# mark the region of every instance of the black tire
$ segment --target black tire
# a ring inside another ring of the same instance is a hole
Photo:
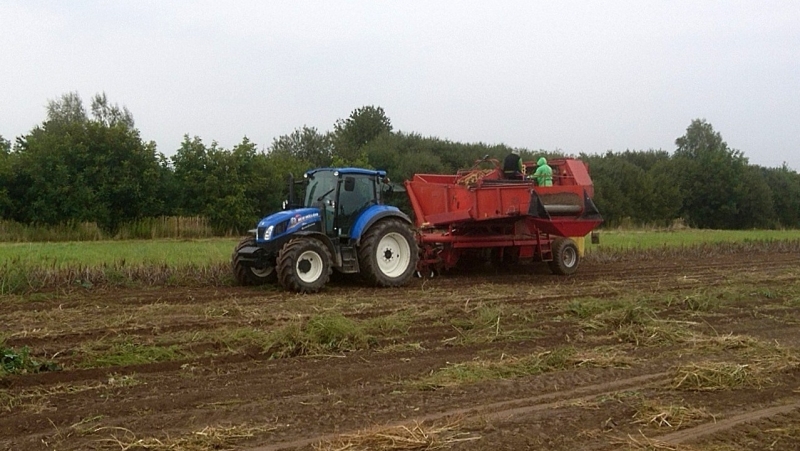
[[[419,252],[414,235],[409,225],[400,220],[390,218],[379,222],[371,226],[363,237],[358,252],[359,264],[362,276],[370,284],[382,287],[396,287],[405,285],[413,277],[419,258]]]
[[[569,275],[573,274],[577,271],[580,261],[580,255],[577,246],[574,241],[568,238],[560,237],[554,240],[552,244],[553,254],[553,261],[547,262],[552,272],[557,275]]]
[[[261,268],[257,268],[250,266],[246,266],[241,263],[238,254],[240,249],[247,246],[256,246],[255,237],[246,237],[238,243],[233,252],[231,259],[231,265],[234,278],[239,285],[262,285],[277,282],[277,273],[275,269],[274,263]]]
[[[288,242],[281,251],[277,259],[277,267],[278,279],[282,287],[291,291],[303,293],[314,293],[320,291],[329,281],[332,271],[332,258],[328,247],[318,239],[310,238],[300,238]]]

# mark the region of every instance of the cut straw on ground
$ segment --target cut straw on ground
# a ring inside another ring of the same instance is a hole
[[[405,451],[446,449],[458,443],[478,440],[482,438],[467,432],[459,431],[460,421],[455,421],[440,425],[429,425],[424,422],[398,426],[372,428],[357,433],[344,435],[330,441],[317,443],[313,447],[315,451],[372,451],[376,450],[393,451]]]

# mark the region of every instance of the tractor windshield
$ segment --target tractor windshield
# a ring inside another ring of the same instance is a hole
[[[309,182],[307,187],[304,206],[311,207],[326,200],[335,200],[335,191],[337,184],[337,180],[332,171],[318,171],[309,177]]]

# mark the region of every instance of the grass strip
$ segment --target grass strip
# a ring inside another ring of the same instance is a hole
[[[488,380],[509,379],[581,367],[627,367],[631,364],[632,360],[613,351],[598,349],[579,351],[572,347],[564,347],[549,351],[542,352],[520,357],[503,357],[499,360],[475,360],[467,362],[450,364],[445,367],[433,371],[428,375],[417,380],[409,382],[414,387],[429,390],[475,383]]]

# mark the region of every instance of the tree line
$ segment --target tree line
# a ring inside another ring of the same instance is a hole
[[[461,143],[394,130],[382,107],[365,106],[336,121],[329,132],[306,126],[276,138],[263,150],[246,138],[229,150],[187,134],[174,154],[168,157],[157,151],[156,144],[141,137],[130,111],[110,102],[104,93],[93,97],[88,110],[77,93],[69,93],[47,103],[45,120],[13,143],[0,136],[0,219],[36,226],[92,222],[111,235],[124,223],[151,217],[174,216],[206,216],[217,234],[240,233],[253,227],[258,218],[279,209],[287,193],[287,173],[298,175],[313,167],[338,166],[370,167],[387,170],[393,180],[402,181],[417,173],[454,173],[486,155],[500,160],[513,149],[503,144]],[[567,155],[559,151],[519,149],[525,160],[575,155],[588,163],[595,186],[595,201],[609,227],[621,224],[666,226],[679,219],[691,227],[723,229],[766,228],[800,228],[800,174],[785,165],[772,169],[751,164],[741,151],[730,148],[708,122],[693,119],[672,153],[664,150],[631,150],[593,154]],[[402,208],[408,208],[401,194],[395,199]]]

